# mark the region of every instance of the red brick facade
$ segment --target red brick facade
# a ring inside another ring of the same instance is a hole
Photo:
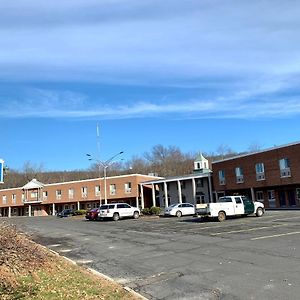
[[[212,165],[214,189],[218,195],[224,193],[228,195],[234,193],[241,194],[245,194],[252,198],[264,202],[266,207],[275,207],[279,208],[286,207],[299,207],[300,199],[300,143],[297,143],[257,152],[252,154],[239,156],[221,161],[215,162]],[[236,172],[236,168],[242,168]],[[221,175],[225,175],[223,179]]]
[[[45,184],[42,188],[25,190],[21,188],[6,189],[0,190],[0,212],[2,216],[16,215],[20,216],[25,215],[51,215],[66,208],[81,209],[89,209],[94,207],[98,207],[100,203],[100,198],[102,205],[105,201],[104,186],[104,179],[97,178],[86,180],[49,184]],[[147,186],[143,203],[141,203],[141,198],[139,184],[141,182],[155,179],[157,177],[135,174],[128,175],[111,177],[106,178],[107,194],[107,202],[115,202],[120,201],[128,203],[134,206],[146,207],[151,206],[152,199],[150,199],[151,193],[147,192]],[[53,207],[55,211],[53,214]],[[99,192],[100,185],[100,194]]]

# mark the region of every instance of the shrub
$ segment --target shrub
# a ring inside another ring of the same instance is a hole
[[[74,213],[76,215],[85,215],[87,211],[87,210],[82,209],[80,210],[75,210]]]
[[[161,211],[161,208],[159,207],[152,206],[150,209],[150,213],[153,215],[159,215]]]
[[[141,211],[143,215],[150,215],[151,213],[149,208],[143,208],[145,209],[141,209],[143,210]]]

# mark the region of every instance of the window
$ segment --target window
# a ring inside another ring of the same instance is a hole
[[[61,199],[62,191],[60,190],[56,190],[56,199]]]
[[[12,203],[15,204],[16,204],[16,194],[13,194],[12,197]]]
[[[216,201],[219,203],[223,203],[232,202],[232,201],[231,197],[221,197]]]
[[[180,183],[181,185],[181,189],[185,189],[186,187],[185,181],[181,181]]]
[[[95,194],[96,196],[100,196],[100,190],[101,192],[100,187],[100,185],[96,185],[98,186],[95,186]]]
[[[23,198],[21,198],[23,203],[25,200],[25,194],[23,192],[21,197]]]
[[[300,199],[300,188],[296,188],[296,197],[299,201]]]
[[[242,204],[242,201],[240,197],[235,197],[235,202],[238,204]]]
[[[74,189],[73,188],[69,188],[68,193],[68,195],[69,199],[73,199],[74,197]]]
[[[235,170],[236,178],[236,182],[239,183],[243,183],[244,181],[243,169],[240,167],[236,167]]]
[[[3,194],[2,199],[3,204],[7,204],[7,197],[8,196],[4,195]]]
[[[33,198],[36,198],[36,200],[38,196],[38,192],[36,191],[32,191],[30,195],[32,199]]]
[[[87,187],[82,187],[81,190],[82,197],[87,197],[88,189]]]
[[[225,171],[224,170],[220,170],[218,171],[219,181],[220,186],[221,185],[225,185]]]
[[[128,204],[124,203],[122,204],[117,204],[117,209],[122,208],[130,208],[130,206]]]
[[[48,192],[47,191],[43,191],[43,199],[46,200],[48,196]]]
[[[261,180],[264,180],[265,179],[264,168],[264,164],[262,163],[256,163],[255,167],[256,173],[256,179],[257,181]]]
[[[272,208],[276,207],[276,202],[275,191],[273,190],[268,190],[268,195],[269,207]]]
[[[201,178],[197,179],[196,180],[196,187],[198,188],[202,188],[203,186],[203,179]]]
[[[281,177],[289,177],[291,176],[290,165],[289,159],[285,158],[279,160],[280,174]]]
[[[114,184],[110,184],[110,195],[115,195],[116,193],[116,185]]]
[[[125,183],[125,193],[131,193],[131,182],[127,182],[129,183]]]
[[[262,191],[257,191],[256,194],[256,200],[259,201],[263,202],[264,200],[264,195]]]

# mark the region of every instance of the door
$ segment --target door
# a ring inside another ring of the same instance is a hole
[[[234,207],[235,215],[240,215],[244,214],[244,205],[241,199],[241,197],[236,197],[234,198],[235,202]]]
[[[279,195],[280,207],[285,207],[286,205],[286,198],[285,191],[279,191]]]
[[[254,213],[254,205],[253,201],[245,197],[242,197],[244,208],[245,214],[250,214]]]
[[[182,203],[182,208],[181,208],[183,215],[193,215],[195,212],[194,206],[193,205],[188,203],[184,203],[183,205]]]
[[[296,206],[296,200],[295,191],[293,190],[289,190],[288,193],[288,197],[289,205],[292,206]]]
[[[130,206],[128,204],[124,203],[122,204],[117,204],[117,211],[118,211],[120,216],[123,217],[127,217],[133,215],[133,213]]]

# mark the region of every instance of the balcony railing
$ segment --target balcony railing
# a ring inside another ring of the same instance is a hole
[[[244,183],[244,176],[242,175],[238,175],[240,176],[236,176],[236,182],[239,183]]]
[[[283,177],[291,177],[291,172],[290,168],[284,168],[286,169],[281,169],[280,172],[280,176]]]
[[[256,179],[257,181],[264,180],[265,180],[265,173],[257,173],[256,175]]]

